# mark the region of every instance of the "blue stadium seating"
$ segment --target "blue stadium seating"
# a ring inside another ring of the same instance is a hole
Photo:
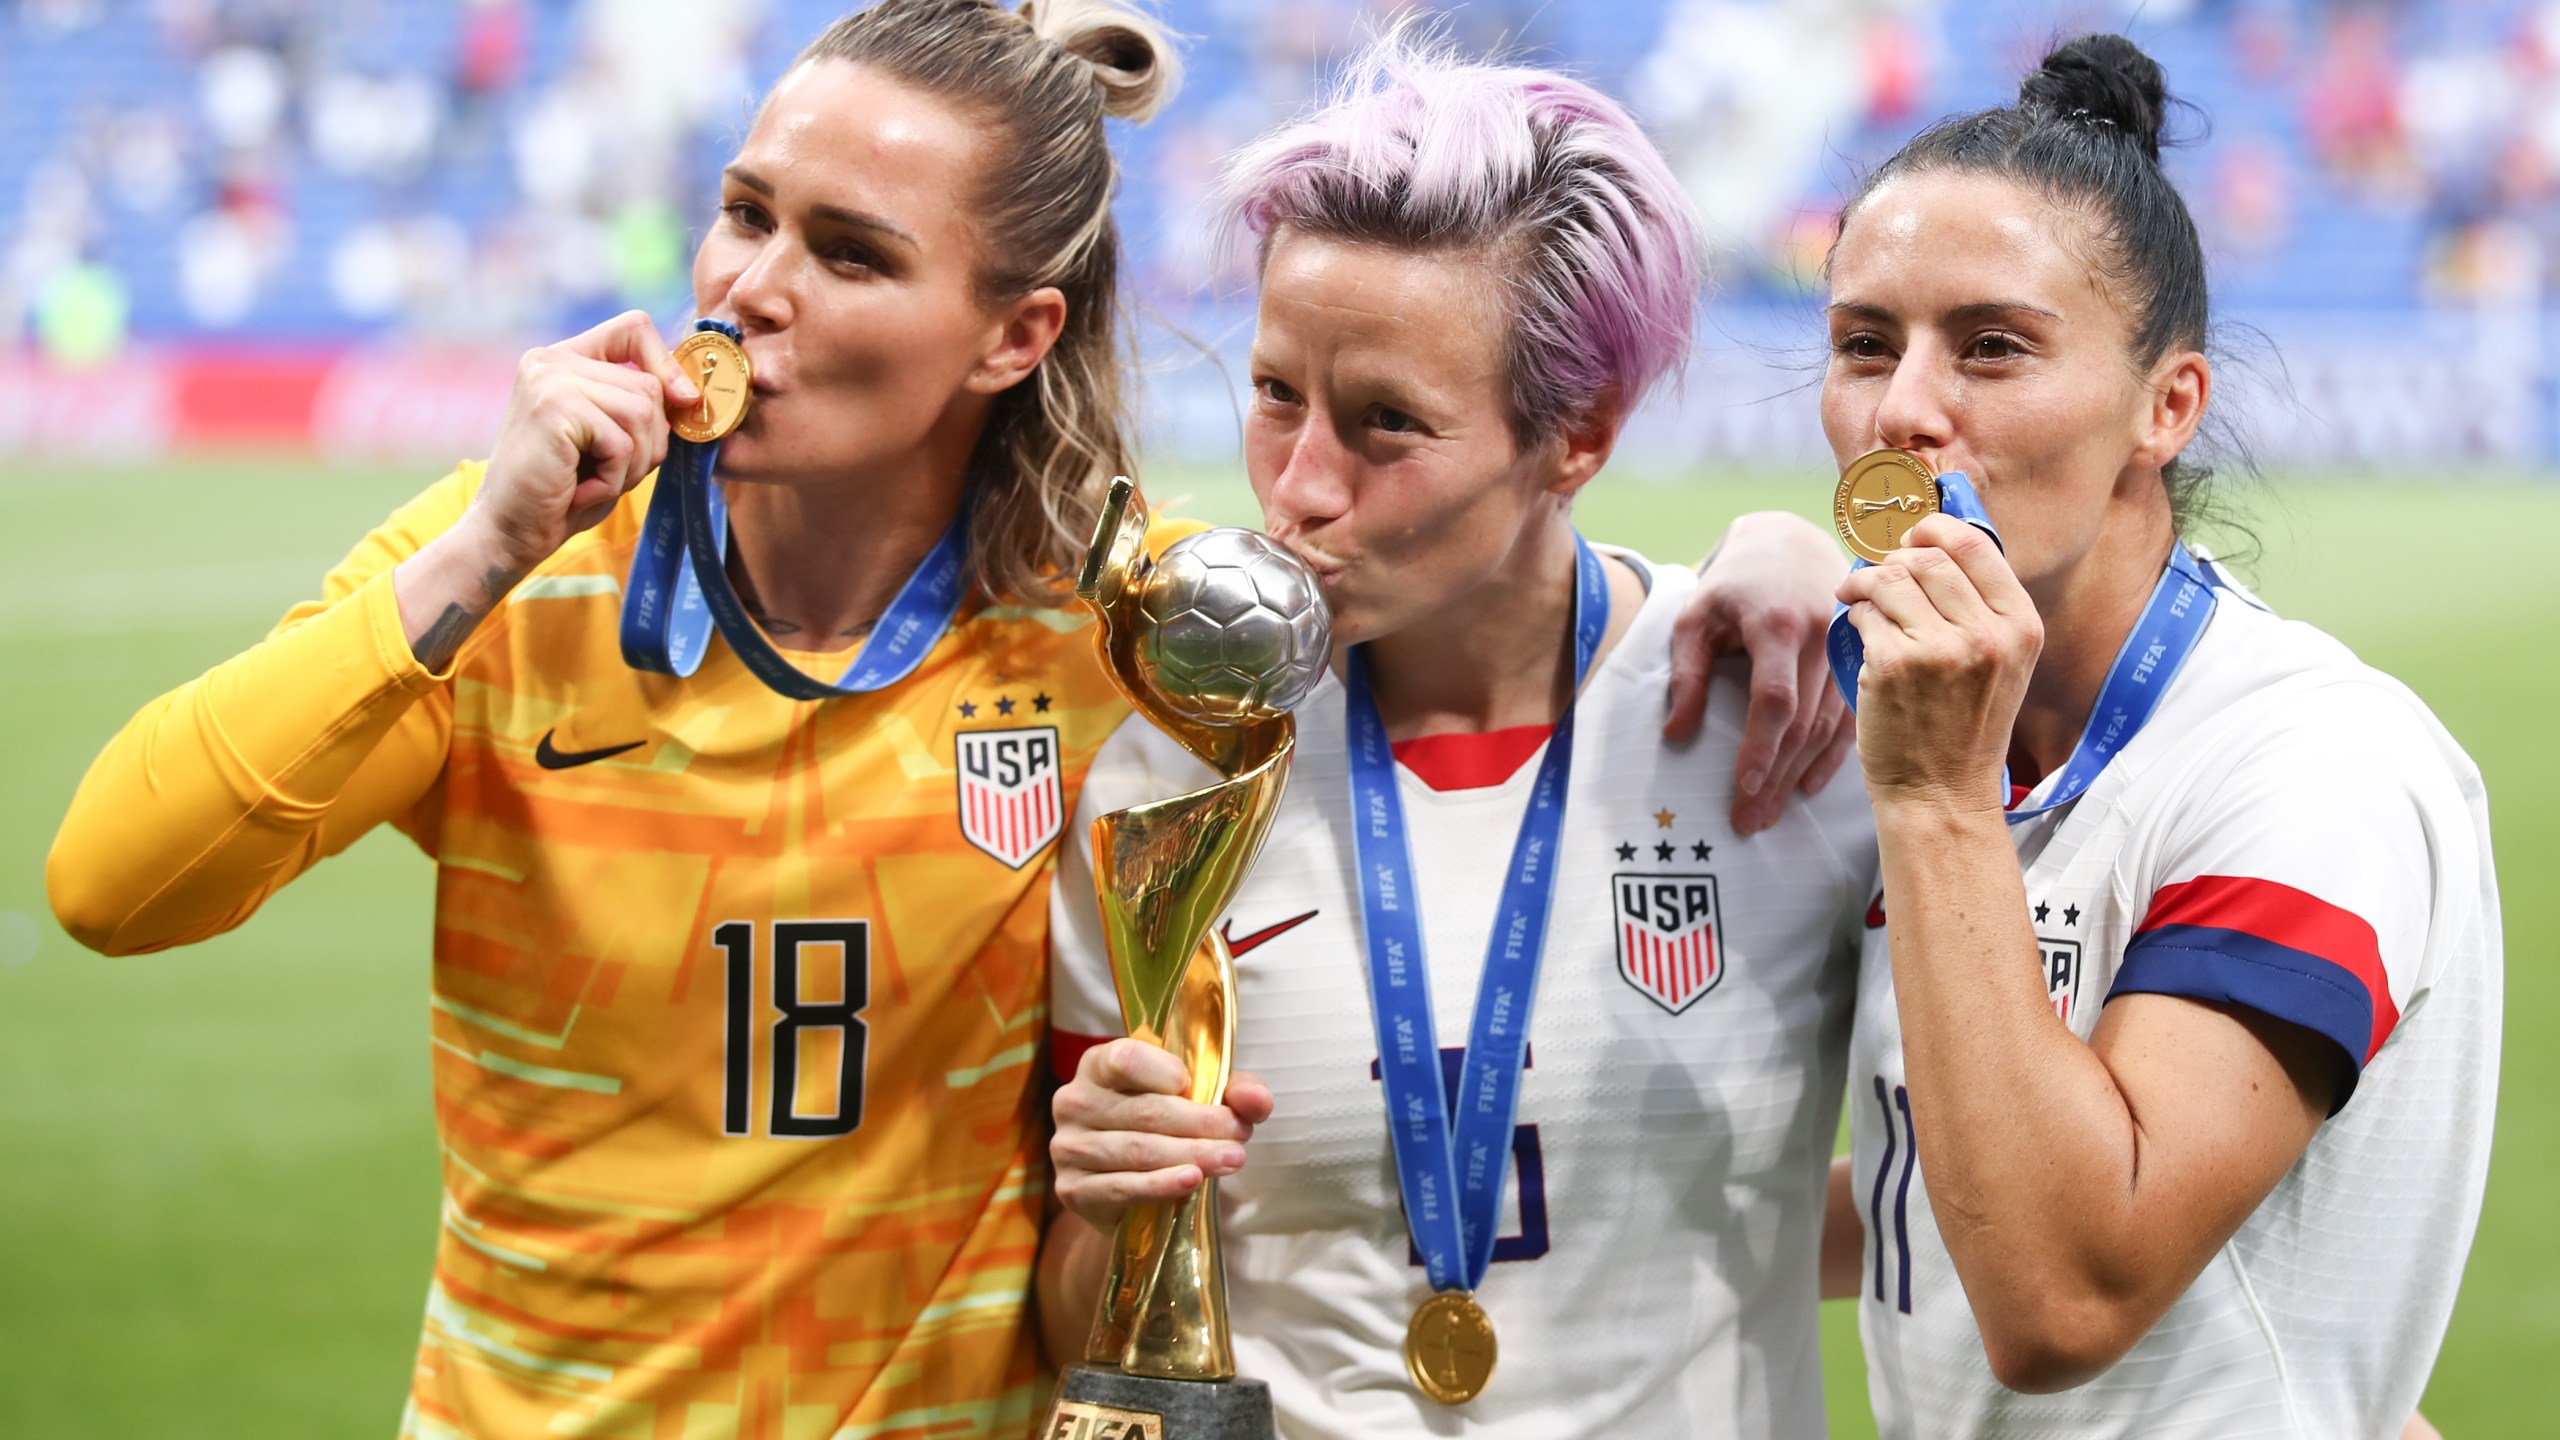
[[[341,311],[327,282],[330,255],[352,228],[377,219],[437,212],[476,236],[520,208],[503,126],[486,126],[461,143],[449,127],[425,174],[395,183],[333,175],[296,142],[283,153],[275,176],[292,220],[292,252],[249,316],[236,327],[211,331],[190,320],[177,285],[179,223],[210,194],[195,58],[173,49],[152,6],[135,0],[91,0],[96,19],[67,31],[39,19],[33,4],[0,11],[0,257],[22,232],[29,178],[44,161],[68,154],[87,125],[119,112],[151,108],[183,116],[200,143],[190,146],[187,198],[173,214],[143,215],[118,206],[102,183],[92,254],[123,276],[138,336],[328,343],[372,336],[401,322],[359,320]],[[2362,200],[2326,177],[2302,127],[2298,74],[2272,85],[2255,82],[2233,61],[2231,32],[2239,0],[2198,0],[2167,20],[2133,17],[2134,34],[2166,64],[2177,88],[2204,107],[2219,137],[2249,136],[2280,154],[2293,223],[2276,254],[2218,262],[2219,297],[2228,312],[2395,308],[2418,304],[2430,222],[2419,206]],[[438,0],[314,0],[293,24],[297,54],[368,74],[451,75],[457,59],[461,7]],[[2012,94],[2022,44],[2118,14],[2110,7],[1948,2],[1934,17],[1947,65],[1923,100],[1930,114],[2000,102]],[[1604,6],[1476,2],[1469,8],[1609,85],[1625,84],[1661,30],[1666,0],[1617,0]],[[1168,0],[1167,18],[1190,37],[1191,80],[1174,124],[1248,86],[1259,4],[1241,0]],[[2517,0],[2453,6],[2407,6],[2392,12],[2410,47],[2500,44],[2525,14]],[[1120,131],[1129,184],[1121,205],[1124,229],[1139,250],[1188,215],[1165,204],[1153,179],[1169,125]],[[525,75],[502,107],[514,110],[572,61],[581,19],[571,0],[527,0]],[[802,43],[842,9],[841,0],[774,0],[748,57],[759,82],[778,72]],[[734,133],[704,133],[687,157],[703,195]],[[2279,0],[2270,11],[2305,35],[2323,9],[2311,0]],[[1842,137],[1842,154],[1871,160],[1897,137]],[[2174,162],[2192,187],[2206,183],[2210,144]],[[1827,203],[1841,178],[1837,166],[1806,178],[1808,199]],[[1760,282],[1743,275],[1734,298],[1749,302]]]

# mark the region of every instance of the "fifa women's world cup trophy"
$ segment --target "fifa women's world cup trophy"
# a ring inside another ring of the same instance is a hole
[[[1201,790],[1101,816],[1092,825],[1095,881],[1112,972],[1128,1034],[1171,1051],[1187,1064],[1193,1101],[1216,1104],[1228,1082],[1236,1025],[1234,960],[1212,924],[1231,902],[1276,816],[1295,748],[1293,708],[1313,690],[1329,660],[1330,622],[1315,577],[1289,552],[1258,532],[1222,528],[1184,538],[1150,563],[1143,546],[1147,513],[1132,481],[1114,480],[1076,591],[1100,619],[1096,641],[1107,671],[1138,711],[1223,777]],[[1269,1440],[1275,1429],[1266,1387],[1234,1376],[1212,1178],[1182,1202],[1134,1207],[1121,1219],[1086,1360],[1063,1376],[1043,1440]]]

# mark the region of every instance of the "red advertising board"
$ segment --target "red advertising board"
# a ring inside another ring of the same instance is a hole
[[[138,350],[94,370],[62,370],[24,353],[0,353],[0,454],[108,461],[146,459],[174,452],[308,452],[340,458],[449,460],[486,451],[497,428],[514,375],[514,355],[483,349],[406,346],[336,350],[246,348]]]

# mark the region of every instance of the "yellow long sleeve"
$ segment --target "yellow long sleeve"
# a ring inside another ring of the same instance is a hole
[[[445,766],[452,725],[452,700],[443,680],[417,663],[402,629],[391,571],[459,517],[480,480],[481,466],[468,463],[406,505],[362,540],[326,578],[320,599],[297,605],[261,643],[146,705],[101,752],[83,779],[47,859],[47,888],[56,917],[73,938],[109,955],[147,952],[206,938],[239,925],[283,885],[382,822],[391,820],[434,853],[433,793]]]

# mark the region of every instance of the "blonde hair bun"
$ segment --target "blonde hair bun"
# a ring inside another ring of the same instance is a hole
[[[1106,115],[1141,123],[1153,117],[1174,96],[1181,82],[1181,63],[1170,33],[1153,15],[1117,0],[1022,0],[1020,13],[1038,35],[1085,62],[1101,87]]]

